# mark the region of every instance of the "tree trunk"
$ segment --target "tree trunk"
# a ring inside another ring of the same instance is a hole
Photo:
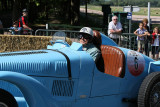
[[[79,21],[80,11],[80,0],[71,0],[71,25],[79,25]]]
[[[18,21],[18,19],[20,16],[21,15],[20,11],[19,7],[20,9],[19,5],[20,7],[20,0],[14,0],[13,10],[13,14],[12,21],[15,22],[13,21]]]
[[[7,11],[7,0],[3,0],[1,1],[2,5],[2,11]]]
[[[9,8],[13,9],[14,1],[15,0],[11,0],[10,5],[12,6]]]
[[[66,16],[67,20],[70,20],[71,18],[71,8],[65,8],[65,11],[64,9]],[[71,0],[67,0],[65,3],[64,7],[67,7],[65,6],[70,7],[71,7]]]
[[[38,11],[37,13],[37,8],[38,8],[35,3],[36,2],[31,2],[30,1],[29,6],[28,12],[29,11],[28,19],[30,23],[33,23],[35,19],[37,19],[38,16],[37,15]]]
[[[45,3],[45,12],[46,16],[45,14],[47,21],[49,17],[49,5],[48,7],[49,3],[48,5],[48,0],[46,0]]]

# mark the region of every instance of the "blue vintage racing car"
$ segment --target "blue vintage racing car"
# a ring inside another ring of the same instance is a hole
[[[120,47],[114,42],[105,35],[96,31],[94,37],[95,41],[94,44],[100,48],[102,54],[100,60],[96,65],[92,58],[86,51],[82,51],[82,46],[80,43],[74,42],[70,45],[66,42],[65,36],[56,35],[54,37],[62,40],[55,40],[53,45],[48,46],[46,50],[40,50],[24,51],[14,52],[0,53],[0,106],[3,107],[83,107],[137,107],[160,107],[160,61],[155,61],[148,57],[138,52]]]

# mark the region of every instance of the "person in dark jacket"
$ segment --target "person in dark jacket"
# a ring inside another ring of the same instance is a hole
[[[27,9],[23,9],[22,13],[23,15],[19,18],[18,27],[22,27],[23,29],[23,34],[27,34],[28,32],[28,30],[32,30],[33,29],[29,27],[28,24],[28,20],[27,19],[28,13]],[[25,31],[25,29],[26,29],[26,30]]]
[[[149,42],[151,39],[149,31],[149,28],[147,24],[148,24],[148,20],[149,19],[145,18],[142,20],[143,26],[143,27],[146,31],[147,30],[148,33],[147,33],[145,41],[145,45],[144,52],[145,50],[145,55],[149,56]]]

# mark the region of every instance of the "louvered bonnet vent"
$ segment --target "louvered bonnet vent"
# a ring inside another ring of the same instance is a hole
[[[53,83],[53,96],[66,96],[71,97],[73,94],[74,81],[72,80],[54,80]]]

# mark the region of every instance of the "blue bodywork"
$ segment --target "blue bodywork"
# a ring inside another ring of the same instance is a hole
[[[4,53],[0,53],[0,88],[5,90],[13,95],[17,102],[20,107],[76,107],[113,107],[124,107],[133,106],[134,104],[128,100],[136,100],[138,95],[139,88],[142,82],[146,76],[152,72],[160,71],[160,61],[155,62],[150,58],[144,55],[137,52],[144,59],[145,67],[143,71],[140,75],[136,76],[132,75],[129,71],[127,64],[127,60],[130,58],[128,54],[131,50],[119,47],[116,43],[103,34],[101,34],[102,40],[102,45],[108,45],[116,47],[123,51],[125,58],[125,75],[123,78],[117,77],[101,72],[97,69],[96,65],[92,58],[86,51],[82,51],[82,45],[74,42],[71,46],[65,42],[57,41],[53,46],[48,46],[46,50],[40,50],[24,51]],[[127,101],[124,100],[127,99]]]

